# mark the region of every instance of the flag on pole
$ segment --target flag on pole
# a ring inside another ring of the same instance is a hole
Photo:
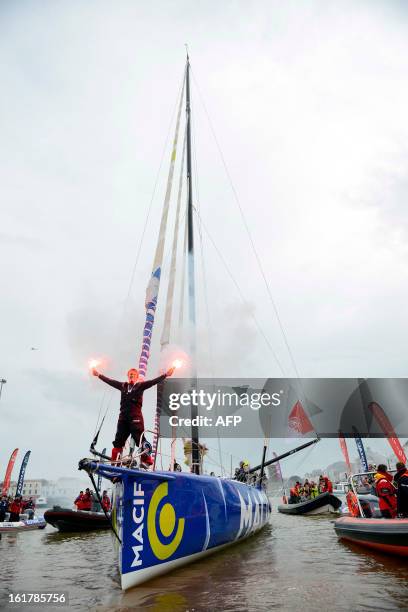
[[[339,429],[339,440],[341,449],[346,463],[348,474],[350,475],[352,471],[347,447],[346,441],[341,431]]]
[[[289,414],[288,419],[288,426],[289,430],[292,435],[298,435],[296,434],[304,435],[315,430],[311,422],[300,401],[298,400],[293,407]]]
[[[387,437],[388,441],[396,456],[399,462],[406,463],[407,459],[405,453],[395,432],[390,421],[381,406],[375,402],[371,402],[368,407],[370,409],[382,430]]]
[[[362,440],[358,431],[353,425],[352,429],[355,435],[355,440],[360,459],[361,466],[363,471],[368,472],[369,470],[368,464]]]
[[[8,463],[2,489],[2,495],[6,495],[8,494],[9,486],[10,488],[11,475],[14,465],[18,452],[19,448],[16,448],[11,455]]]
[[[26,468],[31,453],[30,449],[29,451],[27,451],[24,457],[22,462],[18,479],[16,491],[16,495],[21,495],[22,493],[23,487]]]

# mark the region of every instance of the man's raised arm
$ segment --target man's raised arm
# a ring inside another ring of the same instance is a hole
[[[156,385],[162,381],[167,377],[171,376],[174,372],[174,368],[170,368],[165,374],[163,374],[156,378],[146,381],[144,381],[140,383],[140,387],[143,391],[155,385]]]
[[[100,379],[104,382],[113,387],[121,391],[123,383],[122,382],[111,379],[97,372],[97,370],[93,369],[92,374]]]

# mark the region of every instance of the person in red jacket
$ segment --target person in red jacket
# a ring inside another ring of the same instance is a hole
[[[83,503],[84,493],[81,489],[80,493],[75,500],[74,502],[75,506],[76,504],[77,510],[83,510]]]
[[[377,468],[377,472],[374,477],[375,483],[375,492],[379,499],[379,507],[383,518],[395,518],[397,514],[397,503],[396,490],[392,482],[393,478],[391,474],[388,473],[386,465],[380,464]]]
[[[20,496],[16,496],[13,502],[10,504],[9,509],[10,514],[9,521],[12,522],[18,522],[20,519],[20,514],[22,511],[22,497]]]
[[[86,490],[83,496],[82,503],[82,510],[85,511],[91,511],[93,502],[93,497],[91,493],[89,488],[86,488]]]
[[[128,372],[128,382],[122,382],[111,379],[99,373],[96,369],[92,369],[92,374],[114,388],[118,389],[121,393],[120,410],[116,433],[112,451],[112,461],[116,461],[124,446],[129,435],[133,437],[138,447],[142,442],[141,437],[144,431],[144,421],[142,412],[143,396],[144,391],[161,382],[167,377],[171,376],[174,371],[174,367],[169,369],[166,373],[154,379],[147,381],[139,380],[139,374],[138,370],[131,368]],[[147,452],[141,455],[143,463],[152,465],[153,461]]]
[[[320,476],[319,481],[319,492],[322,493],[327,493],[325,492],[332,493],[333,491],[333,486],[331,480],[326,476]]]
[[[102,506],[106,513],[110,511],[111,504],[109,496],[107,494],[107,490],[103,491],[102,500]]]

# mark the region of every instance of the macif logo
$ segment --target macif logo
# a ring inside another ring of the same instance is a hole
[[[132,534],[132,538],[135,538],[136,544],[131,546],[134,554],[134,558],[130,567],[137,567],[142,565],[143,557],[143,539],[144,517],[145,512],[144,507],[144,492],[142,489],[141,485],[135,482],[134,485],[133,506],[132,511],[132,518],[135,528]]]

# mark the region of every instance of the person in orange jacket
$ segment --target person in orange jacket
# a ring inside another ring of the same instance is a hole
[[[299,503],[300,501],[300,483],[298,480],[290,490],[290,495],[289,502],[290,504]]]
[[[377,468],[377,472],[374,477],[375,483],[375,492],[379,499],[379,506],[382,517],[391,519],[396,517],[397,513],[397,503],[396,490],[393,484],[393,479],[392,475],[388,473],[386,465],[380,464]]]

